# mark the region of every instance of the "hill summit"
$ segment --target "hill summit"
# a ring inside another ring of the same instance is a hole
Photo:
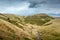
[[[49,16],[46,14],[34,14],[36,15],[27,16],[25,19],[26,24],[27,23],[40,25],[46,24],[44,23],[51,21],[49,20],[55,19],[53,17]]]

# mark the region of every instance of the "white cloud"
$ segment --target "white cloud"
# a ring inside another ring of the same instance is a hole
[[[0,13],[16,13],[20,11],[27,10],[28,10],[28,6],[31,5],[29,3],[25,3],[23,4],[22,4],[19,6],[20,5],[16,6],[5,7],[5,8],[0,10]]]

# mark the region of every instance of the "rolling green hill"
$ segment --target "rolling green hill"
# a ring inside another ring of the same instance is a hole
[[[60,40],[60,18],[54,18],[50,16],[49,16],[46,14],[38,14],[27,16],[19,16],[12,14],[0,14],[0,40],[38,40],[37,32],[39,31],[39,33],[42,39],[45,40]]]
[[[51,20],[55,18],[49,16],[45,14],[37,14],[35,15],[25,17],[25,22],[27,23],[40,25],[46,24],[45,23],[50,21]]]

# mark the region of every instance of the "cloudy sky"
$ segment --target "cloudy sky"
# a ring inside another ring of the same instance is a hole
[[[0,13],[8,13],[12,14],[13,13],[14,14],[21,15],[25,15],[38,14],[36,13],[40,14],[38,13],[44,13],[54,16],[60,16],[60,0],[0,0]]]

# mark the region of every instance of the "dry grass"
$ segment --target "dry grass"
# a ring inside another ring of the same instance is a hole
[[[12,37],[13,36],[15,36],[13,34],[17,35],[17,37],[19,37],[21,38],[17,40],[23,40],[24,38],[23,39],[24,36],[28,38],[28,39],[32,39],[30,35],[31,34],[29,34],[26,32],[25,32],[20,28],[15,25],[12,24],[8,22],[1,19],[0,20],[0,29],[4,30],[5,33],[5,30],[7,34],[11,33],[12,33]],[[8,32],[9,33],[7,33],[7,32]],[[1,35],[1,34],[0,33],[0,35]],[[5,34],[4,35],[5,37]],[[6,34],[6,36],[7,36],[7,35]],[[10,37],[11,37],[11,36],[10,35]],[[8,39],[9,39],[9,38],[8,37]],[[13,39],[14,39],[14,38],[13,37]]]
[[[60,19],[56,19],[52,21],[51,20],[52,24],[47,26],[43,26],[39,29],[41,33],[41,35],[43,39],[44,40],[60,40]]]
[[[2,39],[2,40],[39,40],[37,39],[37,31],[39,31],[40,32],[40,34],[43,40],[60,40],[60,19],[58,18],[51,21],[50,22],[48,22],[41,26],[39,26],[35,24],[33,25],[33,24],[28,24],[24,22],[24,19],[22,17],[19,17],[15,15],[11,15],[11,14],[10,15],[9,14],[4,14],[4,15],[2,14],[0,15],[0,39]],[[38,22],[37,23],[40,23],[41,24],[41,22],[37,20],[36,22],[33,20],[34,23]],[[44,20],[44,17],[43,17],[43,19],[40,17],[41,18],[41,20]],[[42,16],[46,16],[41,14],[40,16],[42,15]],[[39,19],[39,15],[38,15],[38,19]],[[9,17],[10,21],[8,20]],[[36,19],[36,17],[33,18],[33,19],[35,18]],[[34,15],[35,17],[36,15]],[[49,18],[51,18],[50,16]],[[21,27],[23,27],[22,29]],[[47,17],[46,17],[47,20]],[[2,35],[4,35],[2,36]],[[47,16],[47,15],[46,15]],[[31,20],[30,20],[31,21]],[[6,36],[7,36],[7,37]],[[8,38],[8,39],[7,39]]]

